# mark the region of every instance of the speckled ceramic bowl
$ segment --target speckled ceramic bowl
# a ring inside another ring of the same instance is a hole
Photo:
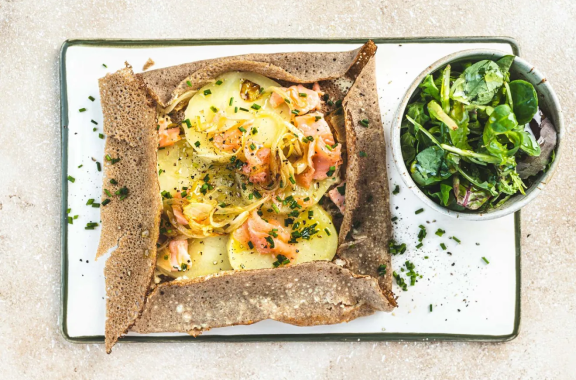
[[[436,203],[422,192],[413,180],[403,160],[400,141],[401,131],[401,124],[406,106],[418,95],[417,90],[419,85],[426,76],[442,68],[447,64],[465,61],[477,61],[485,59],[496,60],[509,53],[500,51],[483,49],[474,49],[461,51],[447,56],[437,61],[421,73],[414,81],[407,91],[396,113],[392,126],[391,140],[393,158],[404,182],[419,198],[431,208],[443,214],[466,220],[486,220],[499,218],[517,211],[530,202],[543,191],[545,186],[551,179],[559,161],[565,129],[560,104],[554,91],[542,73],[535,69],[533,65],[520,58],[516,57],[510,69],[511,79],[521,79],[529,82],[534,85],[538,95],[539,107],[546,116],[551,118],[557,132],[557,143],[555,155],[555,159],[547,171],[536,176],[535,181],[526,191],[526,195],[516,194],[499,207],[490,210],[484,213],[473,211],[454,211],[446,208]]]

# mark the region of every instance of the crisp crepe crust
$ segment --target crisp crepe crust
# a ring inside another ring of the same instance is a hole
[[[389,201],[389,192],[386,165],[386,148],[380,113],[376,84],[375,57],[371,57],[343,101],[347,147],[347,166],[345,199],[346,209],[339,235],[339,248],[336,256],[346,261],[346,267],[358,274],[371,276],[377,278],[383,291],[388,294],[391,304],[396,305],[391,293],[392,283],[391,259],[388,246],[392,234]],[[379,269],[381,265],[386,266],[386,274],[379,277]]]
[[[108,295],[106,340],[108,353],[119,336],[136,323],[133,329],[138,332],[188,332],[196,335],[210,328],[253,323],[265,319],[272,319],[301,326],[344,322],[380,310],[390,310],[395,306],[389,275],[378,279],[377,269],[380,264],[390,265],[388,251],[389,217],[387,184],[382,184],[380,176],[374,182],[355,172],[366,166],[348,155],[347,175],[352,175],[352,190],[358,195],[346,195],[346,201],[362,210],[348,206],[344,219],[346,223],[342,240],[346,248],[338,252],[341,259],[334,262],[314,262],[281,268],[222,273],[191,280],[175,281],[157,286],[146,300],[155,264],[155,246],[143,238],[143,228],[151,227],[146,236],[155,243],[158,236],[160,200],[156,169],[157,137],[155,133],[156,111],[150,104],[150,98],[164,107],[184,92],[197,89],[226,71],[251,71],[279,80],[283,84],[319,82],[332,99],[342,99],[354,82],[343,104],[347,125],[337,133],[353,140],[353,153],[360,149],[384,152],[383,134],[375,133],[382,128],[374,83],[359,83],[375,80],[373,58],[377,47],[370,41],[360,49],[339,53],[306,53],[254,54],[192,63],[135,75],[122,71],[101,79],[101,94],[105,115],[104,124],[110,137],[105,151],[124,155],[130,166],[120,166],[124,160],[106,167],[105,189],[112,173],[118,181],[137,177],[140,182],[134,182],[134,192],[122,202],[112,202],[103,209],[103,228],[99,254],[105,252],[120,238],[120,245],[106,265]],[[367,136],[351,127],[357,118],[370,118],[372,130]],[[359,218],[367,224],[361,236],[353,233],[348,237],[352,220]],[[358,200],[365,199],[368,193],[381,198],[372,209],[359,207]],[[386,179],[386,167],[380,160],[368,161],[378,166]],[[138,252],[124,250],[123,241],[130,242]],[[354,241],[375,252],[368,252],[353,248]],[[366,148],[359,138],[375,138]],[[324,106],[324,112],[335,110],[335,106]],[[129,230],[116,231],[126,225],[134,227]],[[374,218],[369,216],[380,211],[383,216]],[[133,203],[124,203],[134,195]],[[378,189],[365,189],[375,184]],[[377,239],[374,231],[382,231]],[[112,274],[118,275],[121,279],[113,279]],[[143,254],[146,245],[149,256]],[[371,96],[364,100],[364,93]]]
[[[308,52],[261,54],[251,54],[200,61],[154,70],[140,74],[154,99],[163,107],[169,104],[177,95],[190,89],[198,89],[215,77],[228,71],[254,71],[255,66],[258,66],[261,74],[275,79],[298,83],[312,83],[318,81],[334,79],[344,76],[352,65],[356,62],[360,49],[345,52],[325,53]],[[248,67],[243,66],[243,61],[252,62]],[[187,85],[189,80],[192,86]]]
[[[166,332],[185,332],[195,335],[212,328],[236,325],[246,325],[269,319],[301,326],[308,326],[346,322],[361,316],[373,314],[375,310],[391,310],[390,304],[380,290],[377,280],[371,277],[354,275],[351,271],[329,262],[311,262],[289,267],[235,272],[223,272],[215,275],[183,281],[173,281],[159,285],[149,296],[148,305],[132,330],[141,333]]]
[[[107,301],[105,335],[106,349],[108,353],[119,337],[127,332],[142,310],[154,271],[156,260],[156,244],[158,237],[161,205],[156,169],[157,132],[155,127],[156,121],[156,110],[140,80],[134,77],[131,69],[128,67],[99,80],[100,92],[104,118],[104,129],[107,135],[105,155],[120,161],[114,163],[104,158],[103,189],[107,189],[113,193],[124,186],[129,190],[128,196],[122,200],[118,197],[112,197],[110,203],[101,207],[102,230],[97,255],[99,257],[117,246],[106,262],[105,271]],[[115,185],[110,183],[110,179],[114,179],[119,183]],[[108,198],[103,191],[102,196],[103,201]]]

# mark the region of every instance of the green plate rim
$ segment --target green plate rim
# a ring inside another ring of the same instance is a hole
[[[68,333],[66,320],[67,316],[68,287],[67,222],[67,196],[68,186],[67,179],[68,117],[66,63],[66,53],[68,48],[72,46],[117,47],[156,47],[179,46],[219,45],[272,44],[312,44],[316,43],[327,44],[345,43],[354,44],[363,43],[370,39],[377,43],[491,43],[505,43],[510,45],[515,55],[520,56],[520,47],[513,37],[500,37],[464,36],[460,37],[361,38],[338,38],[316,39],[280,38],[235,39],[71,39],[64,42],[60,51],[60,109],[61,139],[61,219],[60,223],[61,241],[61,289],[60,332],[66,341],[79,344],[104,343],[104,335],[70,337]],[[451,341],[474,342],[505,342],[513,340],[518,336],[520,328],[521,300],[521,225],[520,210],[514,214],[516,258],[516,295],[514,325],[511,334],[499,335],[448,334],[424,333],[366,333],[302,334],[221,335],[179,336],[170,337],[160,336],[128,336],[121,338],[120,342],[149,342],[160,343],[183,342],[257,342],[296,341],[318,342],[335,341],[345,342],[356,341]]]

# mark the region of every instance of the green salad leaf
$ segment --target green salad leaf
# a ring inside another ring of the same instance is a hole
[[[513,102],[513,110],[519,124],[523,125],[529,123],[537,112],[538,110],[538,101],[537,94],[533,85],[523,80],[516,80],[509,83],[511,95]]]
[[[421,90],[421,97],[424,101],[432,99],[437,101],[441,101],[440,92],[438,88],[435,83],[432,75],[427,75],[423,81],[419,86]]]
[[[454,83],[451,88],[450,93],[450,97],[454,100],[467,104],[471,104],[484,105],[489,103],[493,98],[496,93],[504,83],[504,76],[498,65],[494,62],[489,60],[482,60],[468,67]]]

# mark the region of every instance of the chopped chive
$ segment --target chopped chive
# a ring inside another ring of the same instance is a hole
[[[70,216],[67,217],[68,223],[69,224],[73,224],[73,218]]]
[[[92,205],[90,204],[94,203],[94,199],[88,199],[86,205]]]
[[[290,175],[289,179],[292,184],[295,184],[296,183],[295,179],[291,176]]]
[[[461,242],[457,237],[453,236],[452,235],[452,239],[458,243],[462,243]]]
[[[308,217],[311,218],[313,217],[314,213],[311,209],[309,212],[308,210]]]
[[[252,242],[250,241],[249,240],[248,245],[250,249],[254,249],[254,246]]]
[[[284,97],[284,101],[288,104],[292,103],[291,102],[289,99],[285,98]]]
[[[425,211],[423,210],[425,209],[421,208],[415,211],[415,213],[416,215],[421,213]]]
[[[442,229],[439,228],[436,232],[435,234],[441,237],[446,231]]]
[[[100,208],[100,203],[93,202],[91,206],[94,208]]]
[[[429,311],[432,312],[433,310],[433,306],[431,303],[429,306]]]
[[[238,111],[238,107],[235,107],[234,109],[234,113],[237,113]]]
[[[79,215],[74,215],[73,219],[78,219]]]
[[[118,184],[118,182],[114,179],[110,179],[110,183],[114,185]]]
[[[377,269],[377,272],[379,276],[384,276],[386,274],[386,270],[387,268],[386,264],[380,264]]]
[[[429,256],[424,256],[424,259],[429,259]]]
[[[222,80],[219,80],[214,83],[217,85],[221,85],[223,83]]]
[[[255,103],[253,104],[252,104],[251,108],[255,110],[259,110],[261,107],[261,106]]]
[[[391,221],[394,222],[398,220],[398,218],[399,217],[395,216],[391,218]]]
[[[360,157],[367,157],[367,155],[364,151],[360,151],[359,154]]]
[[[246,129],[245,128],[241,126],[242,127],[237,128],[243,133],[247,132],[246,131]]]
[[[210,89],[207,89],[206,91],[205,89],[203,93],[205,96],[210,95],[212,94]]]
[[[189,87],[192,87],[192,85],[190,81],[188,79],[186,82]]]
[[[103,63],[102,66],[106,68],[108,68],[108,66],[107,65]]]
[[[85,108],[81,108],[80,107],[79,112],[84,112],[88,109]]]
[[[104,139],[104,134],[100,133],[99,136],[100,139]]]
[[[98,171],[101,172],[101,163],[97,161],[96,162],[96,166]]]
[[[197,140],[194,144],[197,148],[200,147],[201,143],[198,141]]]
[[[297,115],[301,112],[298,110],[293,110],[290,112],[296,115]]]
[[[399,185],[396,185],[393,191],[393,194],[396,195],[400,192],[400,188]]]
[[[69,175],[68,175],[67,179],[71,182],[73,183],[75,182],[75,178]]]
[[[231,97],[229,101],[229,106],[232,106],[234,98],[235,97]]]
[[[218,108],[214,107],[216,106],[211,106],[210,108],[212,112],[216,113],[218,112]]]
[[[104,191],[108,197],[112,197],[112,195],[108,189],[104,189]]]
[[[238,108],[242,111],[247,112],[249,112],[249,110],[245,108],[242,107]]]
[[[487,264],[491,263],[488,261],[489,260],[484,257],[482,257],[482,260]]]
[[[369,125],[369,121],[368,119],[364,119],[359,122],[365,127],[368,127]]]
[[[315,121],[317,121],[323,118],[321,117],[323,116],[315,116]]]
[[[87,97],[90,99],[88,100],[95,101],[95,98],[91,96]]]
[[[258,131],[256,127],[253,127],[251,130],[251,134],[254,135],[255,135],[259,132]]]
[[[97,131],[97,129],[95,126],[93,129],[93,132]]]
[[[258,191],[254,190],[252,194],[254,194],[254,197],[257,199],[261,199],[262,197],[262,196]]]
[[[189,119],[185,119],[184,122],[187,126],[187,128],[191,128],[191,123]]]
[[[326,102],[329,106],[333,106],[334,104],[335,103],[331,100],[329,100]]]
[[[275,244],[273,238],[270,236],[266,236],[265,239],[270,245],[270,248],[275,248]]]
[[[327,144],[325,145],[326,147],[329,151],[333,151],[333,148],[329,145]]]
[[[98,125],[98,124],[95,120],[91,120],[92,123],[96,125]]]
[[[272,209],[273,209],[275,213],[279,214],[280,212],[280,211],[276,205],[277,204],[272,203]]]
[[[423,245],[424,244],[420,242],[417,246],[416,244],[416,248],[418,249],[422,247]]]
[[[447,248],[445,244],[443,243],[441,243],[440,246],[443,250],[446,250]]]
[[[331,166],[330,165],[329,170],[326,174],[328,177],[332,177],[336,169],[336,167],[335,166]]]
[[[255,150],[256,148],[255,144],[253,143],[251,143],[249,147],[250,147],[251,150]]]
[[[305,93],[299,93],[299,97],[307,97],[307,94]]]
[[[342,100],[337,100],[335,103],[336,107],[340,107],[342,103]]]
[[[325,228],[324,230],[328,236],[331,236],[331,234],[328,228]]]
[[[82,164],[77,167],[79,168],[83,167],[83,164]]]

